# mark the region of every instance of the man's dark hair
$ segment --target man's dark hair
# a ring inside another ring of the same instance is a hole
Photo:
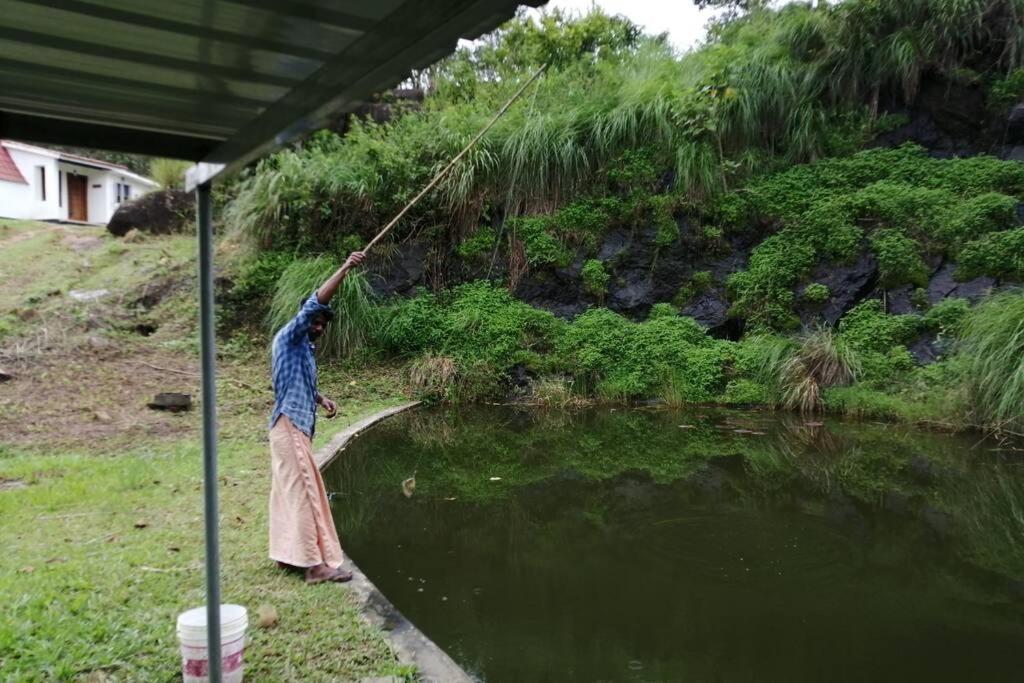
[[[325,309],[318,312],[318,315],[323,317],[325,323],[331,322],[335,316],[333,309],[326,305]],[[300,310],[305,306],[307,299],[301,299],[300,306],[299,305]]]

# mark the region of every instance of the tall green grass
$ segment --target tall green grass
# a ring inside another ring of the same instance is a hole
[[[882,100],[913,101],[927,72],[954,75],[969,67],[1008,71],[1024,63],[1024,0],[847,0],[841,3],[791,4],[777,10],[759,9],[715,28],[704,47],[678,57],[662,42],[615,29],[598,49],[577,42],[583,26],[597,31],[594,15],[573,20],[556,15],[535,25],[520,17],[473,50],[459,52],[434,69],[435,82],[422,110],[383,125],[355,123],[344,139],[328,134],[265,161],[242,187],[230,211],[231,221],[262,243],[317,244],[356,232],[368,237],[472,137],[538,64],[532,60],[557,56],[547,74],[499,122],[435,192],[410,214],[399,232],[444,225],[455,242],[475,230],[482,217],[551,210],[587,190],[623,151],[646,145],[659,151],[663,168],[674,168],[677,185],[692,198],[712,196],[773,165],[807,161],[858,144]]]
[[[960,352],[965,359],[966,378],[974,420],[978,423],[998,431],[1011,431],[1024,434],[1024,293],[1017,291],[996,295],[971,311],[963,322],[963,337]]]
[[[154,158],[149,161],[149,174],[151,178],[160,184],[163,188],[170,189],[180,189],[184,187],[185,173],[191,165],[190,162],[174,159],[158,158]]]
[[[373,335],[379,320],[376,304],[367,279],[362,272],[352,272],[343,281],[330,304],[335,314],[318,343],[321,353],[332,358],[347,358],[363,347],[367,339]],[[316,258],[295,260],[283,271],[276,285],[267,317],[268,330],[273,334],[296,315],[301,305],[341,264],[325,255]]]
[[[859,371],[859,360],[855,352],[829,328],[824,327],[804,333],[795,342],[776,338],[766,338],[762,344],[760,373],[764,382],[775,388],[781,405],[786,408],[804,413],[818,412],[824,408],[823,391],[828,388],[848,385],[854,381]]]

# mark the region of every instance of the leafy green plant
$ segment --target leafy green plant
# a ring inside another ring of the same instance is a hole
[[[603,300],[606,295],[610,276],[606,271],[602,262],[595,259],[590,259],[584,263],[581,271],[581,275],[583,286],[585,291],[599,300]]]
[[[897,229],[883,229],[875,232],[870,240],[878,261],[880,281],[883,287],[890,288],[909,283],[920,286],[927,284],[929,272],[920,254],[921,245]]]
[[[957,337],[960,333],[963,322],[970,310],[970,304],[966,299],[958,298],[948,298],[939,302],[924,314],[924,325],[928,330],[944,336]]]
[[[810,303],[818,304],[823,303],[828,300],[831,295],[831,291],[828,286],[821,283],[811,283],[806,286],[801,295],[804,300]]]
[[[1024,227],[1000,232],[990,233],[979,239],[967,243],[959,254],[958,267],[956,274],[958,279],[966,280],[983,275],[1008,278],[1017,280],[1024,279]]]

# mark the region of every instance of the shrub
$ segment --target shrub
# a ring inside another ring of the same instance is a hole
[[[966,364],[965,369],[972,407],[976,421],[994,429],[1021,432],[1024,427],[1024,294],[1018,291],[1000,294],[979,305],[967,315],[963,323],[963,339],[961,351]]]
[[[874,233],[871,238],[872,247],[877,257],[881,284],[888,289],[907,283],[922,286],[927,284],[929,272],[920,254],[921,245],[896,229],[882,229]]]
[[[904,345],[911,342],[916,336],[920,328],[921,318],[911,315],[887,315],[884,311],[880,300],[870,299],[859,304],[849,311],[840,322],[840,334],[851,347],[859,351],[875,351],[886,353],[894,346]]]
[[[672,304],[666,303],[657,303],[652,306],[648,316],[648,320],[653,320],[658,318],[673,317],[678,316],[679,312]]]
[[[572,257],[563,243],[557,238],[548,232],[549,218],[545,216],[535,216],[533,217],[509,219],[507,229],[512,237],[522,241],[528,262],[532,266],[553,265],[566,266]]]
[[[818,304],[823,303],[828,300],[831,295],[831,291],[828,286],[821,283],[811,283],[806,286],[801,295],[804,300],[810,303]]]
[[[562,365],[575,373],[579,380],[606,398],[623,399],[650,395],[670,385],[681,401],[694,402],[711,400],[719,391],[724,378],[724,369],[731,356],[730,344],[709,338],[700,326],[691,319],[677,316],[658,316],[641,323],[634,323],[606,309],[591,309],[581,315],[567,327],[559,342],[559,353]]]
[[[606,295],[610,276],[606,271],[602,262],[595,259],[590,259],[585,262],[581,271],[581,275],[583,286],[585,291],[599,300],[603,300]]]
[[[938,234],[955,249],[961,243],[981,237],[988,233],[1007,229],[1016,225],[1018,200],[1010,196],[994,192],[988,192],[963,201],[952,214],[949,220],[938,230]]]
[[[955,337],[959,335],[963,321],[970,311],[970,304],[966,299],[958,298],[948,298],[939,302],[924,315],[924,326],[929,330],[940,335]]]
[[[1024,227],[1000,232],[990,233],[979,239],[966,244],[959,255],[956,277],[962,281],[985,275],[1017,280],[1024,279]]]
[[[479,229],[469,237],[460,242],[456,250],[457,254],[464,259],[472,259],[489,254],[494,249],[497,237],[495,231],[489,227],[484,227]]]
[[[1024,99],[1024,68],[1016,68],[1004,77],[996,80],[992,84],[988,93],[988,103],[989,107],[999,112]]]

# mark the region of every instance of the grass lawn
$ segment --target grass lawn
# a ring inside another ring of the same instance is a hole
[[[15,373],[15,381],[0,383],[0,548],[0,598],[5,606],[0,625],[0,680],[180,681],[175,622],[178,612],[204,603],[203,539],[199,410],[177,416],[146,409],[145,398],[162,389],[198,394],[191,259],[194,237],[178,236],[125,244],[93,229],[19,223],[0,232],[0,261],[0,321],[0,366]],[[249,608],[251,643],[246,652],[246,680],[358,680],[364,677],[413,674],[396,660],[383,635],[360,618],[344,585],[305,586],[298,577],[282,573],[266,557],[269,460],[265,423],[270,402],[264,341],[240,338],[225,346],[218,365],[222,579],[222,598]],[[337,400],[342,414],[333,421],[320,420],[316,446],[358,417],[404,400],[400,381],[386,369],[323,368],[322,391]],[[103,301],[75,304],[66,297],[69,289],[110,289]],[[265,630],[254,626],[260,605],[273,605],[280,619]],[[146,337],[132,331],[141,319],[159,327]],[[139,307],[138,297],[158,289],[160,301]]]

